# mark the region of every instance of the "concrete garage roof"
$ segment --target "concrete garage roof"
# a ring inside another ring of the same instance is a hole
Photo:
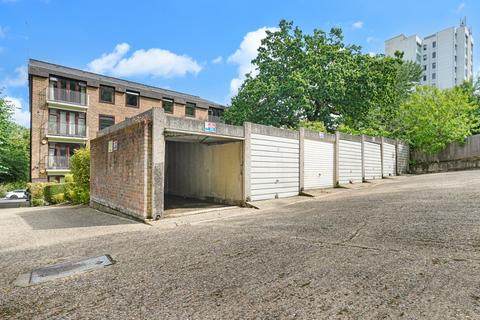
[[[224,109],[226,106],[204,99],[200,97],[162,88],[146,85],[135,82],[120,79],[64,66],[33,59],[29,59],[29,75],[31,75],[48,78],[52,74],[60,77],[71,78],[86,82],[89,87],[99,87],[99,85],[105,85],[114,87],[116,91],[121,92],[128,90],[139,92],[141,96],[156,99],[168,98],[173,100],[178,103],[184,104],[188,102],[196,103],[197,107],[207,109],[210,107]]]

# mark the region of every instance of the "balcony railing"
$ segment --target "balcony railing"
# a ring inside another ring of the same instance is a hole
[[[85,106],[85,107],[89,105],[89,96],[84,92],[70,90],[58,88],[48,87],[46,91],[47,100],[51,102],[56,102],[76,105],[81,106]]]
[[[211,122],[223,123],[224,121],[221,116],[208,115],[208,121]]]
[[[59,123],[56,122],[48,124],[48,128],[47,133],[48,135],[61,136],[81,138],[87,138],[88,128],[84,125],[80,125],[70,124],[63,121]]]
[[[69,158],[65,156],[46,156],[48,157],[47,166],[48,164],[48,169],[56,169],[56,170],[60,169],[62,170],[69,169]]]

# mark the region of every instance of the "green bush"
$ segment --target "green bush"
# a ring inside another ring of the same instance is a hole
[[[66,174],[64,177],[64,182],[66,183],[70,183],[74,182],[73,175],[74,174]]]
[[[76,149],[74,154],[70,160],[70,170],[73,175],[73,179],[76,185],[81,188],[85,190],[89,190],[90,176],[90,150],[87,148]]]
[[[45,201],[44,200],[44,192],[45,186],[46,186],[50,183],[36,182],[32,182],[34,183],[29,183],[28,186],[27,186],[30,192],[30,196],[32,203],[33,207],[34,206],[44,205]]]
[[[65,195],[66,199],[74,204],[89,204],[90,197],[89,193],[90,181],[90,151],[87,147],[86,149],[80,149],[76,150],[74,155],[70,161],[70,169],[72,173],[73,177],[73,182],[71,177],[65,177],[65,181],[68,182],[66,191]]]
[[[82,188],[80,188],[74,184],[68,184],[66,193],[65,194],[65,199],[70,202],[74,204],[84,204],[88,205],[90,199],[89,190],[86,190]]]
[[[34,206],[41,206],[45,205],[45,201],[42,199],[35,199],[37,198],[31,200],[31,205]]]
[[[63,194],[65,193],[67,188],[67,184],[65,183],[54,183],[52,184],[46,185],[44,188],[44,200],[48,202],[49,203],[59,203],[54,201],[53,197],[58,194]]]
[[[65,201],[65,194],[63,193],[58,193],[54,195],[53,195],[51,199],[50,203],[54,204],[58,204],[66,202]]]

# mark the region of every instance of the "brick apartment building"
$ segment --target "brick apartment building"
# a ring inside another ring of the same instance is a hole
[[[176,116],[208,121],[218,121],[223,112],[225,107],[216,103],[191,95],[101,75],[76,69],[31,59],[29,63],[29,83],[31,124],[31,181],[60,181],[69,171],[69,160],[75,149],[88,145],[90,139],[96,138],[96,132],[154,107],[163,107],[165,113]]]

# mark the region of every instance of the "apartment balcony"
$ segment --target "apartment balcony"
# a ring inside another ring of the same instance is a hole
[[[89,96],[84,92],[70,90],[58,88],[50,87],[46,89],[47,104],[50,108],[54,108],[59,109],[73,111],[86,112],[88,108],[89,104]]]
[[[64,122],[58,123],[49,123],[44,129],[44,136],[47,138],[49,142],[53,142],[74,143],[85,144],[88,140],[88,127],[84,125],[79,125],[71,124]]]
[[[51,156],[46,156],[46,161],[47,167],[46,171],[48,175],[62,175],[67,174],[70,172],[69,165],[69,157],[63,156],[53,156],[49,155]]]

